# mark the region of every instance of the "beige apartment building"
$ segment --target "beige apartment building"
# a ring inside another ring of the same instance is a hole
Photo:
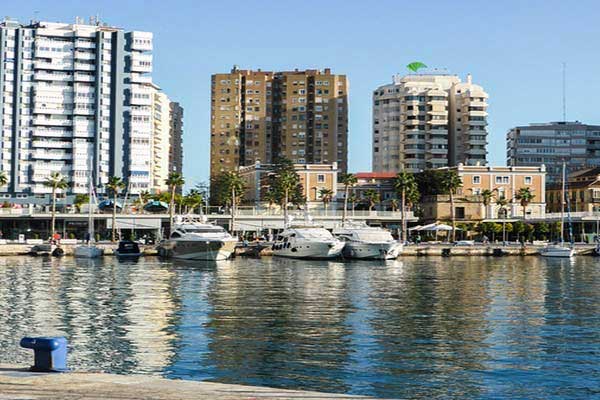
[[[469,166],[461,164],[448,169],[456,171],[462,181],[462,185],[454,197],[456,220],[469,221],[477,221],[500,218],[504,215],[496,201],[503,197],[508,200],[508,204],[505,208],[507,218],[523,218],[523,208],[515,197],[520,188],[529,188],[535,197],[526,208],[526,218],[539,218],[545,216],[546,200],[545,186],[546,182],[546,170],[544,165],[537,167],[511,167]],[[428,221],[447,221],[451,219],[450,199],[448,195],[437,195],[435,196],[425,196],[422,200],[423,220]],[[486,189],[492,192],[493,196],[489,205],[485,207],[481,193]]]
[[[169,163],[170,119],[169,111],[170,101],[167,95],[157,89],[153,95],[152,114],[153,128],[153,132],[151,144],[152,146],[151,169],[151,190],[155,192],[161,192],[169,189],[164,181],[167,179],[169,172]]]
[[[487,94],[481,86],[473,84],[470,74],[463,83],[457,75],[437,74],[418,74],[403,76],[394,76],[391,84],[380,86],[373,93],[373,171],[382,172],[397,172],[404,170],[415,173],[427,169],[457,165],[461,163],[468,165],[485,164],[487,152]]]
[[[333,199],[336,200],[337,192],[338,168],[337,163],[329,164],[294,164],[294,169],[299,176],[306,200],[310,206],[321,205],[322,199],[320,193],[320,189],[328,189],[333,191]],[[263,195],[268,190],[269,182],[269,177],[273,172],[276,166],[272,164],[262,164],[258,161],[254,165],[241,167],[239,169],[240,176],[244,179],[245,183],[244,203],[248,203],[258,206],[264,202]]]
[[[241,70],[235,67],[228,73],[213,74],[211,84],[211,176],[242,166],[253,165],[257,162],[268,164],[275,162],[278,157],[286,157],[296,164],[329,164],[336,163],[341,171],[347,170],[348,103],[348,84],[346,76],[332,74],[330,69],[318,70],[300,70],[277,72],[254,70]]]

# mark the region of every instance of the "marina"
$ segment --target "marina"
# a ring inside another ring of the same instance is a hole
[[[597,352],[600,278],[597,258],[547,259],[540,257],[402,257],[397,260],[346,261],[298,260],[277,257],[247,258],[215,262],[183,261],[144,257],[136,261],[119,261],[112,256],[99,259],[0,257],[0,324],[12,328],[0,332],[4,364],[28,366],[32,355],[17,346],[21,337],[31,335],[63,335],[69,339],[69,366],[76,372],[99,371],[118,374],[145,375],[177,379],[371,396],[379,398],[436,398],[460,397],[466,399],[525,398],[591,398],[598,395],[597,379],[600,356]]]

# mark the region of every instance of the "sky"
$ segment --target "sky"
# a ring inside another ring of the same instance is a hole
[[[229,71],[234,64],[247,69],[280,70],[330,67],[334,73],[347,75],[350,83],[349,108],[349,168],[351,172],[370,171],[371,165],[372,90],[389,82],[395,73],[407,73],[406,64],[419,60],[433,68],[444,68],[464,78],[468,72],[489,94],[489,132],[488,159],[491,165],[506,165],[505,134],[512,126],[562,120],[562,64],[566,63],[567,120],[579,120],[586,123],[600,124],[600,52],[598,48],[600,2],[581,0],[571,2],[550,0],[540,1],[441,1],[269,0],[240,1],[142,0],[69,1],[51,0],[0,0],[2,14],[23,22],[33,19],[57,22],[74,22],[76,16],[86,17],[98,15],[103,22],[129,30],[150,31],[154,33],[154,81],[175,101],[179,101],[184,108],[184,173],[188,187],[207,180],[209,169],[210,109],[210,77],[213,73]]]

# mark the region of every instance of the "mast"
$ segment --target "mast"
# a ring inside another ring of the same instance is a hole
[[[564,242],[564,215],[565,193],[565,163],[563,160],[562,169],[562,178],[561,199],[561,225],[560,223],[561,244],[565,243]]]
[[[90,179],[89,182],[88,194],[89,198],[88,203],[88,233],[90,238],[90,242],[91,244],[94,239],[94,224],[92,210],[92,197],[93,199],[92,179]]]

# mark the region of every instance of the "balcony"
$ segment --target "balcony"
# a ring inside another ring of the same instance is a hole
[[[75,82],[95,82],[96,78],[95,75],[92,74],[92,75],[80,73],[75,73],[73,78]]]
[[[64,131],[39,128],[37,128],[39,129],[34,129],[32,132],[32,136],[35,137],[46,137],[51,138],[49,137],[58,138],[71,138],[73,134],[69,131]]]
[[[36,149],[39,148],[48,148],[55,149],[68,148],[72,148],[72,142],[68,141],[59,141],[43,140],[35,139],[31,142],[32,148]]]
[[[36,104],[33,109],[33,114],[59,115],[64,116],[72,115],[72,110],[64,108],[64,106],[60,105],[55,105],[45,106]]]
[[[81,51],[75,51],[74,54],[74,58],[77,60],[94,60],[97,58],[96,57],[95,53],[91,52]]]
[[[47,118],[36,116],[33,119],[33,125],[38,126],[71,126],[73,121],[68,119],[51,118]]]
[[[36,71],[34,75],[34,80],[39,81],[59,81],[61,82],[66,81],[70,81],[74,78],[71,74],[61,73],[50,73],[42,71]]]
[[[37,70],[41,69],[48,70],[72,70],[73,68],[73,64],[69,62],[66,63],[60,62],[34,61],[34,69]]]
[[[76,48],[89,49],[95,49],[96,47],[96,43],[92,41],[78,40],[75,41],[75,46]]]
[[[96,67],[95,64],[89,64],[85,63],[75,62],[73,68],[74,70],[85,71],[95,71]]]
[[[49,151],[37,149],[30,155],[30,159],[35,160],[70,160],[73,154],[58,150],[51,150]]]

